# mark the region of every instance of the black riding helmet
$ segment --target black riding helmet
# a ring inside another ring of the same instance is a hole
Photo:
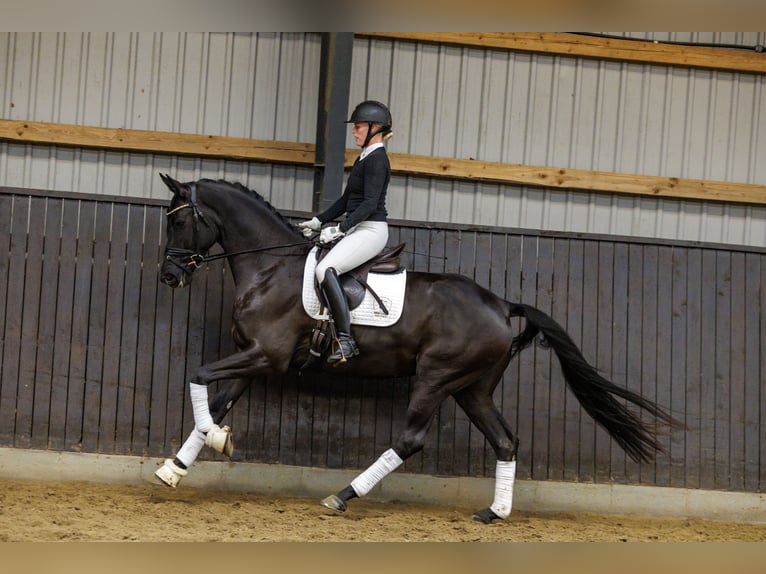
[[[362,147],[366,147],[372,137],[378,133],[386,133],[391,131],[392,125],[392,117],[388,108],[383,104],[377,101],[372,100],[368,100],[362,102],[356,106],[351,115],[350,119],[344,123],[367,122],[369,126],[368,133],[364,143]],[[381,129],[377,132],[372,132],[372,124],[381,124]]]

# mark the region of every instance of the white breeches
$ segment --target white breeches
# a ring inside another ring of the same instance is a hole
[[[351,270],[372,258],[383,250],[388,240],[388,226],[386,222],[364,221],[349,230],[345,235],[316,266],[315,273],[317,279],[321,285],[323,283],[326,270],[332,267],[340,275]]]

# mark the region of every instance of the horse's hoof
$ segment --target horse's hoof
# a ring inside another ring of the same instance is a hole
[[[206,446],[210,447],[230,458],[233,453],[233,442],[231,434],[231,430],[229,426],[219,427],[217,425],[213,425],[206,435],[205,442]]]
[[[330,495],[321,501],[322,506],[335,511],[340,512],[345,512],[347,508],[346,503],[336,495]]]
[[[163,465],[154,472],[155,476],[162,482],[168,486],[176,488],[183,477],[187,475],[188,471],[177,466],[172,459],[166,459]]]
[[[490,508],[486,508],[473,514],[473,520],[484,524],[491,524],[495,520],[500,520],[501,518],[494,512]]]

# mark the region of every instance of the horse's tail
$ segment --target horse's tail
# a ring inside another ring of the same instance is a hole
[[[631,391],[620,387],[605,379],[586,360],[566,331],[551,317],[537,308],[524,304],[510,303],[510,315],[526,318],[526,328],[512,341],[512,356],[533,343],[538,334],[542,334],[543,344],[553,349],[559,359],[565,380],[586,412],[623,448],[632,459],[638,462],[651,460],[655,451],[666,452],[656,438],[659,427],[685,429],[686,425],[675,419],[656,404]],[[619,397],[647,411],[656,417],[657,424],[647,424],[614,397]]]

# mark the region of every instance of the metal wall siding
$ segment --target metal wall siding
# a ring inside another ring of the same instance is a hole
[[[697,70],[391,40],[355,38],[350,102],[376,98],[391,104],[396,135],[389,145],[389,151],[513,163],[766,184],[766,123],[764,75]],[[167,33],[2,33],[0,41],[0,117],[111,127],[214,134],[261,139],[314,142],[321,36],[313,33]],[[660,199],[395,176],[389,192],[389,208],[392,218],[629,235],[755,245],[766,245],[766,208]],[[256,188],[280,208],[310,211],[313,186],[311,170],[257,164],[0,143],[0,185],[164,198],[167,192],[155,174],[166,170],[181,178],[222,177]],[[763,45],[766,33],[653,33],[620,34],[628,38]],[[347,146],[354,146],[349,132]]]
[[[3,107],[4,117],[118,128],[157,130],[313,142],[316,118],[315,96],[320,43],[318,34],[310,35],[187,33],[64,33],[20,34],[7,33],[2,51],[6,72]],[[285,109],[279,111],[275,102],[280,102]],[[252,122],[257,115],[262,121]]]
[[[389,143],[389,151],[571,168],[766,184],[765,166],[757,160],[764,148],[763,76],[589,60],[397,41],[357,39],[354,47],[361,63],[353,69],[352,99],[382,98],[390,91],[397,136]],[[766,244],[766,213],[763,208],[699,202],[613,196],[606,194],[535,189],[526,187],[448,184],[433,179],[415,183],[414,178],[394,178],[390,191],[392,216],[401,218],[572,231],[583,231],[755,245]],[[731,38],[716,35],[713,41],[758,42],[764,34]],[[391,85],[369,90],[369,79],[389,75]],[[467,189],[476,189],[474,202],[466,202]],[[401,95],[409,87],[412,97]]]
[[[283,34],[167,33],[3,33],[0,37],[0,117],[106,127],[207,134],[273,140],[314,142],[316,127],[316,109],[321,42],[319,34]],[[258,163],[201,159],[13,144],[0,142],[0,185],[165,199],[167,191],[157,177],[158,171],[168,171],[180,178],[218,177],[239,181],[256,189],[284,209],[310,210],[314,173],[308,168],[282,168]]]

